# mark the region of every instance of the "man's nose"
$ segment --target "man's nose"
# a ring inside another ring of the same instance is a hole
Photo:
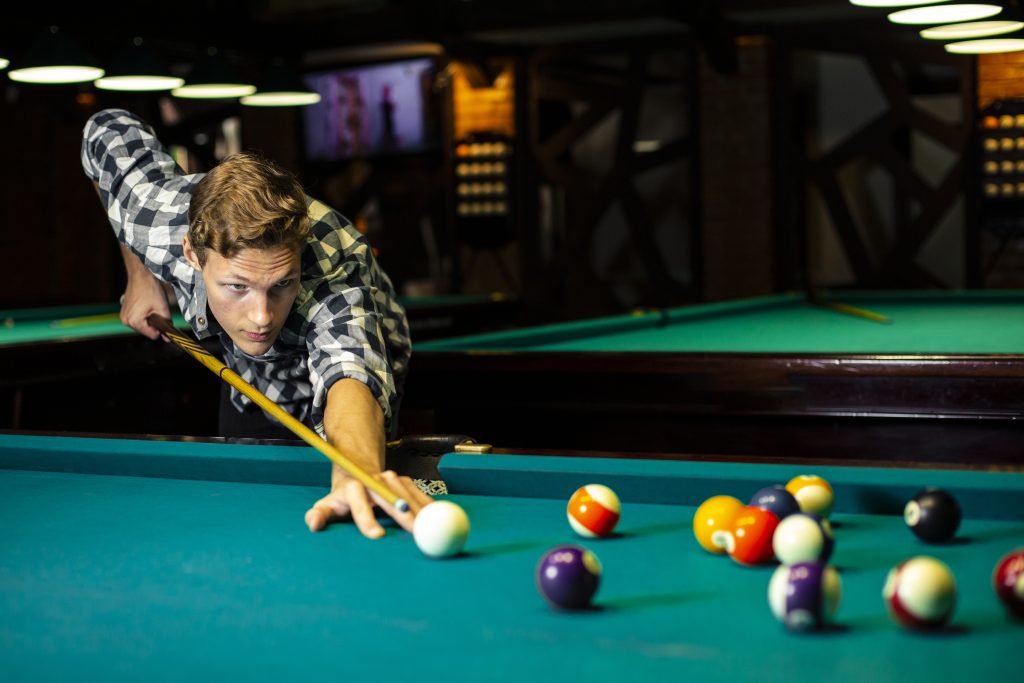
[[[253,298],[249,314],[251,321],[262,329],[270,327],[273,319],[268,297],[264,294],[257,293]]]

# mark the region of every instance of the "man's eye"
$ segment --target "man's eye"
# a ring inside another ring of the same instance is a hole
[[[246,287],[245,285],[236,283],[230,283],[226,285],[231,291],[240,292],[245,291]]]
[[[283,289],[289,287],[293,283],[293,279],[286,279],[277,283],[276,287]]]

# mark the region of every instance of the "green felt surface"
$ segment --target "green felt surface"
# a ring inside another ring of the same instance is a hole
[[[81,339],[135,334],[117,319],[120,308],[117,303],[23,309],[0,310],[0,346],[32,342]],[[446,295],[415,297],[400,297],[400,303],[410,311],[422,308],[472,306],[503,299],[494,295]],[[175,310],[174,319],[176,326],[182,327],[186,325],[182,316]],[[105,320],[76,320],[94,316],[105,316]]]
[[[202,475],[220,460],[257,468],[259,462],[307,462],[304,448],[6,436],[0,440],[0,671],[12,681],[122,680],[177,681],[225,678],[259,681],[399,678],[459,681],[544,679],[780,681],[806,677],[832,681],[986,680],[1024,675],[1019,651],[1024,626],[1007,620],[990,587],[990,571],[1001,554],[1024,544],[1024,520],[978,519],[969,507],[956,543],[927,547],[912,537],[897,515],[837,514],[836,565],[842,570],[844,597],[836,628],[819,634],[791,635],[772,619],[764,596],[772,568],[745,568],[699,549],[689,530],[695,506],[645,503],[641,486],[629,495],[617,537],[580,542],[567,527],[558,471],[582,478],[632,476],[656,492],[660,482],[687,471],[708,486],[728,470],[723,463],[669,463],[567,459],[572,465],[534,464],[530,485],[506,495],[466,490],[451,497],[469,512],[473,527],[465,556],[444,562],[424,558],[406,534],[392,529],[384,539],[369,543],[346,524],[312,535],[303,527],[303,511],[324,492],[322,487],[274,483],[274,474],[259,474],[263,483],[212,481]],[[949,563],[959,581],[960,599],[952,627],[937,634],[908,633],[889,622],[880,595],[886,572],[898,561],[914,554],[931,554]],[[533,587],[533,569],[544,550],[564,542],[578,542],[596,551],[606,569],[594,611],[562,614],[547,607]],[[443,471],[510,473],[528,470],[529,457],[446,456]],[[905,470],[836,468],[828,473],[839,485],[903,486]],[[963,489],[1018,490],[1021,474],[963,473]],[[90,473],[131,457],[163,461],[141,477]],[[57,459],[81,471],[29,471],[15,461]],[[731,465],[735,477],[750,471],[749,482],[782,473]],[[169,461],[178,463],[173,479],[159,474]]]
[[[497,351],[660,352],[955,354],[1024,354],[1024,295],[1018,292],[978,291],[979,292],[837,293],[826,298],[887,316],[892,322],[885,324],[807,304],[800,295],[782,295],[723,303],[680,308],[632,316],[621,316],[423,343],[418,350],[451,351],[478,349]]]
[[[119,307],[117,303],[29,309],[17,309],[0,311],[0,348],[7,345],[64,340],[76,340],[137,334],[118,319]],[[175,312],[173,317],[176,327],[185,327],[186,323],[180,313]],[[78,320],[82,318],[92,318],[103,315],[103,319],[89,320]]]

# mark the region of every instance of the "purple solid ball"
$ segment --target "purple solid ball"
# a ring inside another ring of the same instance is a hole
[[[800,512],[799,504],[795,497],[781,485],[774,485],[757,490],[749,502],[748,506],[762,508],[772,512],[781,520],[792,514]]]
[[[573,545],[557,546],[543,555],[536,569],[536,585],[542,596],[553,606],[566,609],[581,609],[587,607],[597,590],[600,581],[601,565],[595,554],[582,547]]]

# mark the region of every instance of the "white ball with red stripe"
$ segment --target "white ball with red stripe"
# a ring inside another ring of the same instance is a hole
[[[621,507],[619,499],[613,490],[606,486],[598,484],[589,484],[578,489],[571,498],[567,507],[567,518],[574,531],[581,536],[589,538],[608,536],[612,533],[621,516]]]
[[[902,562],[889,572],[883,591],[883,596],[894,619],[905,627],[919,629],[937,628],[946,624],[952,615],[956,599],[956,584],[954,576],[946,564],[932,557],[919,556]]]

